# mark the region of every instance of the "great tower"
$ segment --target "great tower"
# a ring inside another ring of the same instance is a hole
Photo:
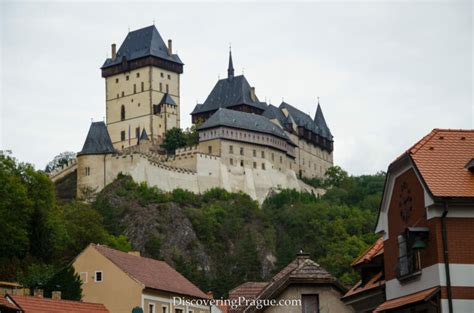
[[[114,148],[120,150],[138,144],[142,133],[145,132],[153,143],[160,143],[166,131],[174,127],[180,127],[180,76],[183,72],[183,64],[177,54],[173,54],[171,39],[166,46],[156,27],[154,25],[130,32],[116,52],[116,45],[112,44],[111,58],[107,58],[101,69],[106,85],[106,125]]]

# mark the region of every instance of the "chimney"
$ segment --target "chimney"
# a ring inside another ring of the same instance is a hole
[[[302,249],[297,254],[297,263],[298,265],[305,261],[305,260],[309,259],[309,255],[308,253],[304,253]]]
[[[114,42],[111,46],[111,52],[112,60],[115,60],[116,58],[116,45]]]
[[[43,289],[34,289],[34,297],[43,298]]]
[[[256,98],[255,87],[251,87],[251,94],[250,94],[252,101],[256,101]]]
[[[170,55],[171,57],[172,53],[172,40],[170,39],[168,39],[168,55]]]
[[[128,254],[140,257],[141,255],[140,251],[129,251]]]
[[[52,297],[50,297],[54,300],[61,300],[61,291],[52,291]]]

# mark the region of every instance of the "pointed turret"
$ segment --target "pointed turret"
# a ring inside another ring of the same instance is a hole
[[[318,98],[318,103],[317,108],[314,119],[315,124],[324,132],[326,132],[322,135],[330,136],[331,134],[326,122],[322,111],[321,106]]]
[[[148,141],[149,139],[149,137],[148,136],[145,128],[143,128],[141,135],[139,139],[140,142],[144,141]]]
[[[228,74],[228,79],[232,79],[234,76],[234,72],[232,56],[231,49],[229,52],[229,57]]]

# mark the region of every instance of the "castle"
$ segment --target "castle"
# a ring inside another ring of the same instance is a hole
[[[106,122],[92,122],[82,150],[77,155],[77,159],[51,173],[51,178],[57,182],[69,175],[76,175],[78,197],[86,190],[99,191],[114,180],[119,173],[131,175],[135,181],[147,183],[164,191],[180,188],[199,193],[214,187],[220,187],[233,192],[244,192],[261,202],[271,193],[284,188],[288,188],[322,194],[324,190],[312,188],[299,178],[323,177],[327,169],[333,165],[333,138],[318,101],[314,118],[283,101],[278,107],[260,101],[244,75],[234,75],[232,55],[230,51],[227,77],[219,80],[203,103],[197,104],[191,114],[193,124],[197,125],[199,143],[194,146],[177,149],[173,156],[166,155],[160,147],[168,130],[180,127],[180,76],[183,72],[183,63],[177,55],[173,53],[171,39],[166,46],[155,25],[129,32],[118,51],[113,43],[111,58],[107,58],[101,69],[106,85]]]

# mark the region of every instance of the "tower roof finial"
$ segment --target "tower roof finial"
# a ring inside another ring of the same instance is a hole
[[[229,44],[229,57],[228,74],[228,79],[230,79],[234,77],[234,72],[232,56],[231,47]]]

